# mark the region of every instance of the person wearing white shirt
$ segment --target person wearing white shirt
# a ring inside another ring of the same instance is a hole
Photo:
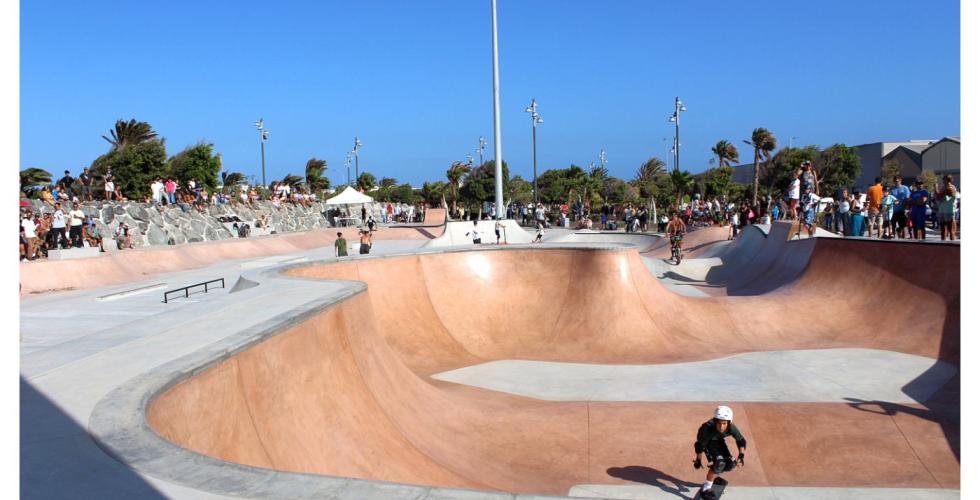
[[[35,254],[38,246],[37,241],[37,236],[36,232],[37,226],[34,221],[33,214],[29,211],[24,214],[24,215],[21,221],[21,227],[24,233],[24,237],[27,243],[26,248],[26,253],[25,258],[29,260],[33,260],[36,258]]]
[[[476,246],[482,243],[481,237],[478,228],[478,221],[474,220],[473,222],[473,226],[472,230],[466,233],[467,236],[472,236],[473,242]]]
[[[161,178],[157,177],[151,184],[151,189],[152,197],[153,201],[157,204],[162,204],[164,188],[164,185]]]
[[[67,248],[68,242],[66,232],[67,215],[61,208],[61,203],[55,203],[55,209],[52,215],[52,224],[51,229],[49,232],[50,235],[49,248],[55,248],[60,245],[63,248]]]
[[[71,246],[78,248],[82,247],[82,226],[85,216],[84,212],[80,210],[78,202],[75,202],[72,209],[68,214],[70,227],[69,230],[69,235]]]

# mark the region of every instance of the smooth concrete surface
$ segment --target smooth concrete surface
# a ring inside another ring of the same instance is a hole
[[[960,498],[960,490],[912,488],[801,488],[779,487],[741,487],[734,484],[725,488],[723,498],[731,500],[931,500],[951,500]],[[568,494],[577,498],[598,498],[622,500],[658,500],[670,498],[692,498],[701,484],[697,484],[661,478],[653,479],[660,486],[648,485],[581,485],[573,487]],[[736,481],[737,473],[728,473],[731,480]]]
[[[679,296],[659,284],[635,250],[515,246],[411,255],[419,246],[394,247],[402,242],[376,242],[376,255],[335,260],[329,247],[293,255],[274,264],[243,268],[241,260],[168,275],[167,282],[190,283],[221,274],[258,284],[233,294],[202,295],[164,310],[143,294],[95,306],[94,298],[112,292],[106,288],[40,295],[21,302],[29,317],[21,363],[26,398],[21,405],[23,427],[22,480],[25,496],[221,498],[532,498],[534,493],[566,494],[577,485],[633,485],[644,480],[615,470],[637,468],[694,482],[704,475],[689,468],[693,431],[718,402],[545,402],[437,381],[430,374],[499,359],[530,357],[548,361],[668,363],[703,361],[745,352],[835,347],[884,349],[959,364],[959,247],[904,245],[900,256],[877,244],[829,243],[817,239],[801,274],[770,274],[762,279],[780,283],[778,293],[696,299]],[[905,404],[859,399],[846,403],[733,403],[736,419],[752,446],[746,467],[730,478],[737,488],[803,486],[836,495],[839,487],[874,493],[883,480],[909,494],[923,487],[949,492],[959,488],[957,376],[926,402]],[[825,305],[824,290],[860,290],[861,283],[869,290],[893,290],[919,306],[882,324],[881,335],[852,327],[866,303],[834,303],[805,322],[812,328],[800,332],[798,316],[783,322],[787,310],[810,311]],[[730,325],[730,342],[719,345],[711,325]],[[925,277],[894,272],[925,261]],[[800,436],[793,422],[811,421],[810,434]],[[895,335],[899,325],[913,320],[921,328]],[[502,283],[506,294],[493,293],[492,283]],[[228,454],[242,456],[241,465],[228,462]],[[281,471],[256,467],[264,459]],[[138,279],[115,290],[139,287]],[[825,458],[814,468],[811,453]],[[827,274],[843,266],[854,272]]]
[[[648,365],[606,365],[515,360],[492,361],[432,375],[435,379],[549,401],[690,401],[721,400],[745,402],[846,402],[855,398],[901,404],[912,404],[928,400],[958,372],[954,365],[925,357],[874,349],[812,349],[745,353],[725,358],[697,362]],[[911,392],[906,386],[914,380],[920,381]]]

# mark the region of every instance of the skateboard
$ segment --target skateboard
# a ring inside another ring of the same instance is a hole
[[[714,500],[719,500],[722,496],[725,489],[728,483],[726,480],[721,477],[716,477],[712,486],[711,490],[714,494]],[[701,500],[705,497],[702,496],[702,491],[700,487],[698,487],[698,490],[694,497],[693,496],[694,500]]]

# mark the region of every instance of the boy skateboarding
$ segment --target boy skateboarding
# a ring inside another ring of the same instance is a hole
[[[715,409],[714,417],[701,425],[698,430],[696,441],[694,445],[696,457],[693,463],[695,469],[701,469],[704,464],[703,458],[707,457],[708,469],[705,482],[695,497],[707,500],[717,500],[721,495],[727,482],[720,477],[721,473],[731,471],[738,465],[744,465],[744,454],[747,442],[732,421],[733,412],[728,406],[720,406]],[[733,458],[724,439],[730,436],[734,438],[739,452],[737,458]]]

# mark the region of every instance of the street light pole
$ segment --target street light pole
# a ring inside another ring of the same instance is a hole
[[[347,180],[346,184],[349,186],[351,185],[350,170],[352,155],[349,151],[346,155],[345,164],[347,171]]]
[[[500,114],[499,91],[498,50],[497,21],[496,0],[491,0],[492,42],[492,62],[493,84],[494,119],[495,176],[496,219],[503,219],[504,212],[503,208],[502,155]]]
[[[536,100],[532,98],[532,102],[530,106],[526,107],[525,112],[531,113],[532,125],[532,135],[533,179],[533,196],[535,207],[538,203],[537,173],[536,150],[536,125],[544,122],[543,119],[537,112],[537,107]]]
[[[262,180],[263,186],[267,186],[266,181],[266,177],[265,146],[264,148],[265,143],[268,138],[268,130],[264,126],[264,122],[261,117],[255,124],[256,127],[260,134],[261,152],[262,176]]]
[[[354,146],[353,150],[355,165],[355,183],[359,178],[359,149],[361,148],[362,144],[356,135],[354,141]]]
[[[674,154],[674,169],[675,171],[680,169],[680,138],[679,134],[680,124],[680,113],[688,110],[679,97],[675,97],[675,110],[669,119],[669,121],[675,123]]]
[[[482,167],[484,160],[483,154],[487,143],[486,142],[483,136],[479,136],[479,145],[477,151],[479,155],[480,161],[479,167]]]

